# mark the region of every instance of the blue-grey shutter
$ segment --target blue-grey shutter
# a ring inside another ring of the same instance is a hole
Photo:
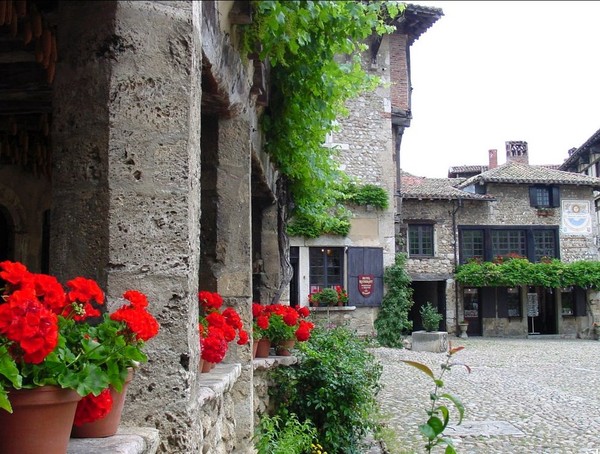
[[[508,291],[507,287],[498,287],[498,294],[497,292],[498,297],[497,302],[498,318],[508,318]]]
[[[537,194],[536,187],[532,186],[529,187],[529,191],[530,205],[533,207],[537,207],[538,205],[537,198]]]
[[[380,306],[383,296],[383,275],[384,271],[383,262],[383,249],[371,247],[349,247],[347,251],[348,275],[348,287],[349,305],[358,306]],[[359,292],[358,283],[358,275],[372,275],[374,277],[373,290],[369,297],[365,297]]]
[[[553,188],[552,186],[551,202],[551,206],[554,207],[560,207],[560,189],[558,186],[554,186]]]
[[[480,312],[483,318],[496,318],[496,287],[481,287],[481,299],[480,303],[482,307],[481,306]]]
[[[586,305],[587,301],[587,291],[580,287],[575,287],[574,292],[574,316],[585,316],[587,311]]]

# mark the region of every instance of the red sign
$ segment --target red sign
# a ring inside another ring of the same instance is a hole
[[[368,297],[372,294],[374,283],[374,275],[358,275],[358,289],[360,293],[363,297]]]

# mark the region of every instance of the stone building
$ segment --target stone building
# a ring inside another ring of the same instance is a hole
[[[417,308],[429,300],[445,315],[446,329],[455,333],[457,322],[463,319],[469,322],[469,334],[489,336],[525,336],[531,333],[554,334],[576,337],[589,330],[591,310],[594,304],[593,295],[576,288],[556,289],[539,287],[507,288],[466,288],[455,283],[453,277],[457,266],[471,259],[490,261],[500,256],[516,255],[528,258],[532,262],[538,262],[543,258],[557,258],[564,262],[596,259],[598,251],[595,239],[598,234],[598,223],[593,213],[594,191],[600,189],[600,178],[557,170],[549,166],[528,165],[528,148],[526,142],[507,142],[507,163],[498,166],[496,151],[491,149],[489,170],[465,179],[435,179],[419,178],[406,174],[402,178],[403,217],[409,273],[413,279],[416,305],[412,315],[416,329],[421,328]],[[527,302],[529,298],[538,302],[537,315],[529,317]]]
[[[133,287],[147,294],[151,311],[162,325],[159,335],[146,345],[150,361],[140,367],[129,389],[123,424],[133,431],[140,426],[157,432],[159,452],[251,452],[257,408],[263,408],[266,384],[248,346],[234,347],[210,379],[199,374],[198,290],[219,291],[227,305],[237,309],[247,327],[251,322],[251,303],[255,294],[267,302],[273,297],[281,273],[278,237],[277,171],[263,151],[260,120],[269,99],[268,66],[240,53],[240,25],[252,23],[250,1],[99,1],[27,0],[18,2],[18,10],[0,25],[0,258],[23,262],[31,271],[53,273],[63,282],[78,275],[97,280],[106,293],[109,306],[115,307],[124,291]],[[410,120],[410,45],[442,15],[440,9],[410,6],[405,16],[396,18],[397,33],[371,43],[368,67],[391,83],[353,105],[362,112],[342,121],[342,127],[361,125],[354,132],[333,137],[333,141],[350,145],[341,165],[366,182],[382,182],[390,195],[390,211],[357,210],[349,238],[323,238],[313,243],[296,243],[299,273],[306,272],[310,247],[361,249],[363,255],[375,254],[374,268],[360,270],[378,275],[378,302],[382,293],[381,272],[394,256],[394,198],[400,139]],[[365,304],[365,320],[375,316],[370,304]],[[298,278],[297,295],[308,293]]]
[[[396,31],[392,34],[368,41],[369,49],[363,59],[363,67],[371,74],[382,77],[383,83],[376,91],[364,94],[348,103],[349,116],[339,119],[339,131],[331,134],[325,146],[340,149],[339,164],[348,175],[355,177],[363,184],[372,184],[382,187],[389,195],[388,209],[382,210],[371,207],[352,207],[351,229],[347,237],[325,235],[316,239],[290,238],[291,252],[294,275],[290,286],[289,297],[292,305],[308,305],[308,294],[320,288],[340,285],[348,290],[349,303],[347,307],[325,309],[316,307],[315,312],[326,312],[328,316],[345,323],[362,334],[371,334],[383,294],[383,274],[385,267],[394,263],[396,244],[395,217],[400,207],[396,195],[400,173],[399,160],[402,135],[410,125],[412,81],[410,75],[410,49],[412,44],[443,15],[442,9],[408,4],[403,15],[395,20]]]

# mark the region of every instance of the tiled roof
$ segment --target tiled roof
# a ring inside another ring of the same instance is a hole
[[[402,198],[409,199],[437,199],[450,200],[463,199],[487,201],[494,200],[491,196],[477,194],[466,192],[456,188],[464,179],[458,178],[434,178],[418,177],[403,172],[401,179],[401,187],[400,194]]]
[[[463,165],[461,166],[453,166],[449,168],[448,173],[452,173],[481,172],[489,170],[487,165]]]
[[[598,130],[582,145],[573,152],[564,162],[560,167],[560,169],[565,170],[572,168],[577,168],[577,163],[580,158],[585,158],[585,155],[590,152],[590,148],[596,145],[600,142],[600,130]]]
[[[591,177],[576,173],[552,169],[545,166],[530,165],[516,162],[509,162],[498,167],[470,178],[464,181],[456,187],[463,188],[476,183],[504,183],[527,184],[550,184],[590,186],[595,188],[600,189],[600,178]]]
[[[409,35],[409,46],[411,45],[437,21],[437,20],[444,15],[442,9],[434,7],[411,4],[406,4],[406,8],[403,15],[396,19],[396,23],[401,26],[404,31]]]

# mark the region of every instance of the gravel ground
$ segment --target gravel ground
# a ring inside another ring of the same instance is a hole
[[[451,345],[466,347],[454,356],[454,360],[471,366],[471,374],[462,366],[453,367],[444,377],[444,390],[459,398],[465,407],[465,418],[454,434],[447,433],[453,440],[458,453],[465,454],[521,453],[584,454],[600,454],[600,342],[587,340],[545,339],[454,338]],[[379,396],[385,414],[389,416],[388,426],[397,434],[401,448],[389,448],[391,453],[424,453],[424,442],[416,426],[427,421],[426,409],[433,386],[431,379],[422,372],[400,361],[403,360],[417,361],[428,365],[437,377],[446,354],[380,348],[373,351],[384,367],[382,381],[384,387]],[[450,424],[455,424],[457,413],[452,404],[448,402],[451,415]],[[433,452],[444,452],[440,447]]]

